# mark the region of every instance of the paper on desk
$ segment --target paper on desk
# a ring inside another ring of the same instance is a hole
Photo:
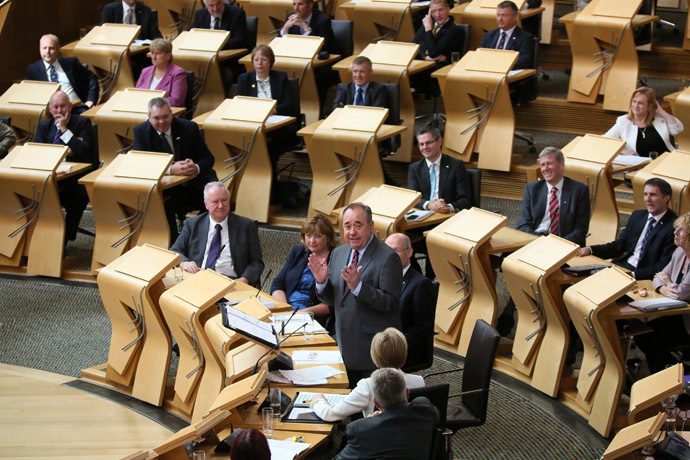
[[[132,42],[132,46],[136,46],[151,45],[152,41],[153,40],[147,39],[145,40],[135,40]]]
[[[276,332],[280,334],[287,335],[298,331],[303,334],[304,332],[303,327],[305,323],[308,323],[308,313],[301,313],[297,312],[293,317],[292,313],[276,314],[272,315],[271,319]],[[313,322],[313,330],[314,334],[323,334],[328,332],[316,321]],[[284,330],[282,333],[281,330],[284,326]]]
[[[321,366],[291,370],[279,370],[280,374],[290,380],[294,385],[304,385],[323,384],[327,383],[327,378],[344,373],[344,372],[329,366]]]
[[[336,364],[343,363],[342,357],[339,351],[311,350],[295,350],[292,355],[293,363],[302,365],[305,364]]]
[[[289,384],[292,382],[287,378],[285,377],[277,371],[270,371],[267,377],[267,380],[271,382],[285,384]]]
[[[296,397],[294,401],[294,406],[299,407],[309,407],[311,401],[316,393],[300,391]],[[345,394],[325,393],[321,393],[327,401],[331,406],[335,405],[345,399],[349,395]]]
[[[521,72],[523,70],[510,70],[508,73],[508,77],[511,77]]]
[[[406,221],[417,221],[421,220],[434,213],[434,211],[432,210],[424,210],[415,209],[408,211],[405,216]]]
[[[642,157],[634,155],[622,155],[619,154],[613,159],[613,163],[625,165],[630,166],[636,166],[644,163],[651,162],[650,158],[646,157]]]
[[[56,169],[56,174],[67,174],[71,172],[71,165],[65,165],[65,163],[63,162],[59,164]]]
[[[272,124],[279,123],[291,117],[287,116],[275,115],[272,115],[267,118],[266,122]]]
[[[310,447],[310,443],[294,442],[287,440],[280,441],[273,439],[268,440],[272,460],[291,460],[300,453]]]

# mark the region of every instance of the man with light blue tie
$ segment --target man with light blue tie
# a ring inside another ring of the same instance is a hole
[[[371,80],[372,72],[372,63],[366,56],[359,56],[352,62],[352,82],[347,83],[343,83],[338,86],[332,110],[347,105],[368,106],[388,108],[388,101],[387,94],[383,85]]]

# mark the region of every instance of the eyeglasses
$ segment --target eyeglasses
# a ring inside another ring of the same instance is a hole
[[[424,147],[428,145],[432,145],[438,141],[438,139],[435,139],[435,140],[427,142],[420,142],[418,143],[419,147]]]

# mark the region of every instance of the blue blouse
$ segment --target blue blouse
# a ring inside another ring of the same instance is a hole
[[[289,296],[288,301],[292,306],[293,310],[300,310],[311,306],[311,293],[312,289],[315,284],[315,279],[308,265],[304,269],[295,290]]]

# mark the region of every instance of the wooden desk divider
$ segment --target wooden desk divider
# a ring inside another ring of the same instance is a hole
[[[151,459],[155,458],[161,460],[187,460],[189,457],[185,449],[185,445],[194,442],[201,443],[206,442],[218,444],[221,440],[220,433],[223,428],[228,425],[231,413],[227,410],[218,410],[206,415],[203,420],[196,421],[174,434],[167,440],[153,449],[153,453],[149,453],[149,457],[140,457]]]
[[[506,225],[508,218],[477,208],[462,211],[429,231],[426,239],[430,262],[433,266],[440,284],[436,310],[436,327],[440,332],[436,340],[450,345],[452,350],[456,344],[458,354],[465,356],[476,320],[483,319],[492,324],[496,315],[497,301],[495,289],[495,281],[488,257],[488,242],[493,234]]]
[[[680,394],[683,390],[684,380],[684,369],[681,363],[676,364],[654,374],[648,376],[633,383],[630,389],[630,402],[628,412],[628,423],[633,424],[653,415],[664,411],[660,403],[671,396]]]
[[[596,135],[586,134],[588,135],[577,137],[561,149],[566,157],[565,168],[565,175],[570,178],[582,182],[588,186],[591,204],[589,229],[590,235],[587,239],[587,245],[602,244],[616,239],[618,235],[618,209],[613,187],[611,167],[613,159],[625,148],[625,141]]]
[[[617,433],[601,457],[602,460],[612,460],[620,458],[642,458],[642,456],[627,457],[627,455],[655,442],[660,436],[666,417],[666,413],[660,412],[656,415],[624,428]]]
[[[255,400],[266,382],[266,378],[268,374],[266,370],[262,369],[254,375],[247,377],[228,386],[223,389],[214,401],[208,411],[213,412],[220,410],[231,411],[231,416],[229,420],[236,427],[243,425],[243,421],[238,411],[233,410],[239,406]]]
[[[301,110],[305,115],[307,125],[320,119],[320,105],[314,73],[313,62],[324,43],[324,38],[315,36],[286,35],[282,37],[275,37],[269,44],[275,55],[274,69],[287,72],[289,78],[295,78],[299,80]],[[247,70],[251,70],[253,66],[250,59],[246,65]]]
[[[160,307],[172,334],[179,346],[180,356],[174,387],[174,397],[165,404],[176,412],[180,412],[195,422],[208,412],[211,405],[225,385],[225,365],[219,359],[205,331],[205,325],[211,317],[219,316],[216,304],[228,292],[234,288],[234,281],[211,270],[201,270],[193,276],[183,281],[164,292],[160,299]]]
[[[561,274],[560,268],[567,260],[576,255],[579,249],[578,245],[554,235],[549,235],[538,239],[516,251],[505,258],[502,265],[505,281],[518,312],[518,322],[512,349],[512,358],[507,364],[517,371],[520,378],[529,382],[531,386],[553,397],[557,396],[569,341],[569,318],[566,314],[562,296],[561,284],[558,279]],[[504,363],[508,360],[499,356],[497,362]]]
[[[179,262],[180,255],[148,244],[135,247],[103,268],[99,273],[97,279],[102,302],[110,320],[112,330],[107,364],[82,370],[82,378],[110,387],[156,406],[162,406],[164,396],[171,353],[170,331],[163,317],[158,300],[165,289],[161,280],[167,271]]]
[[[173,155],[153,152],[131,151],[126,155],[120,154],[99,174],[94,183],[90,197],[96,229],[92,261],[92,271],[96,271],[110,263],[135,246],[147,243],[160,247],[168,248],[170,244],[170,233],[167,225],[162,225],[166,220],[160,181],[173,160]]]
[[[257,308],[252,311],[254,312],[244,311],[258,319],[267,320],[271,313],[288,311],[292,311],[290,304],[283,302],[256,288],[248,284],[235,280],[235,290],[226,295],[226,299],[230,301],[242,301],[252,298],[256,300],[260,303],[273,304],[273,308],[269,309],[265,307],[263,313]]]
[[[122,91],[117,91],[102,105],[97,108],[92,120],[98,127],[99,159],[106,167],[119,153],[126,153],[132,148],[134,135],[133,127],[148,120],[148,104],[151,99],[165,96],[165,91],[130,88],[126,88]]]
[[[12,0],[7,0],[9,1],[3,1],[0,5],[0,32],[1,32],[4,26],[6,20],[9,14],[10,7],[12,6]]]
[[[289,15],[293,13],[292,0],[238,0],[237,2],[246,13],[247,16],[253,16],[258,18],[257,37],[256,44],[266,44],[279,35],[280,31]]]
[[[354,22],[354,54],[359,54],[371,44],[382,41],[412,42],[415,34],[412,17],[411,0],[360,0],[345,9],[348,18]]]
[[[384,183],[383,173],[378,155],[377,138],[376,133],[387,116],[389,109],[363,106],[348,106],[336,110],[316,128],[313,137],[305,135],[313,177],[313,182],[309,206],[309,215],[317,211],[330,215],[335,208],[352,203],[352,197],[360,196],[373,187],[377,187]]]
[[[77,43],[74,49],[74,56],[79,58],[81,63],[89,65],[99,78],[100,90],[99,101],[103,102],[117,91],[135,86],[130,59],[129,47],[139,34],[141,26],[137,25],[115,24],[106,24],[92,28],[88,34]]]
[[[439,78],[439,84],[445,100],[453,100],[453,104],[447,107],[447,120],[443,146],[443,152],[466,162],[471,160],[473,152],[478,152],[478,168],[509,171],[511,166],[515,118],[506,79],[508,73],[518,58],[519,53],[515,51],[486,49],[467,52],[457,64],[453,65],[445,78]]]
[[[451,11],[456,23],[470,24],[470,41],[467,49],[474,50],[478,48],[486,32],[497,28],[496,17],[496,9],[501,0],[472,0],[471,2],[457,4]],[[526,0],[516,0],[515,3],[519,12],[521,12]],[[518,26],[522,25],[518,16]]]
[[[370,189],[362,195],[352,201],[361,202],[371,207],[373,216],[374,226],[374,231],[377,238],[383,240],[391,234],[401,231],[400,226],[404,221],[405,215],[418,202],[421,197],[421,193],[413,190],[382,184],[378,187],[374,187]],[[339,223],[339,227],[342,223],[342,215],[340,212],[338,217]]]
[[[565,24],[570,42],[573,61],[567,101],[592,104],[596,103],[599,94],[604,94],[603,109],[625,112],[629,111],[630,97],[637,86],[637,79],[639,68],[639,62],[633,35],[633,28],[642,24],[633,21],[643,0],[592,0],[582,11],[564,16],[559,20]]]
[[[47,107],[51,96],[61,88],[59,83],[33,81],[24,80],[9,87],[0,97],[0,115],[11,117],[11,126],[18,134],[18,144],[33,140],[38,123],[44,119],[50,117]]]
[[[232,99],[226,99],[203,122],[206,141],[215,158],[214,169],[220,181],[224,183],[230,192],[231,202],[236,204],[235,213],[260,222],[268,222],[268,216],[272,183],[272,170],[266,142],[265,122],[277,104],[276,100],[237,96]]]
[[[194,73],[201,86],[197,98],[195,113],[204,113],[214,110],[225,98],[225,93],[219,65],[219,53],[230,36],[230,32],[223,30],[194,29],[181,33],[173,42],[173,54],[175,58],[175,64],[181,66],[186,70]]]
[[[607,310],[618,308],[616,300],[634,287],[636,281],[617,267],[610,267],[586,278],[566,290],[563,296],[568,313],[583,343],[584,354],[574,396],[568,391],[567,397],[574,401],[574,408],[584,416],[592,427],[604,437],[609,435],[625,377],[625,357],[621,356],[618,335],[614,320],[607,319]]]
[[[690,87],[683,90],[668,95],[663,98],[670,103],[672,114],[684,124],[690,126]],[[679,150],[690,151],[690,129],[674,135],[674,139]]]
[[[644,183],[649,179],[653,177],[659,177],[665,180],[671,185],[672,191],[672,196],[668,206],[679,216],[690,211],[690,189],[687,187],[690,182],[690,151],[675,150],[672,152],[666,153],[651,162],[633,176],[633,193],[635,209],[644,209]]]
[[[64,145],[26,143],[11,150],[5,158],[0,161],[0,220],[3,231],[0,235],[0,265],[11,267],[20,267],[23,256],[27,256],[26,274],[61,277],[63,262],[63,243],[65,236],[65,224],[60,202],[55,171],[67,154],[68,147]]]
[[[169,37],[170,40],[174,39],[181,33],[189,28],[193,22],[198,0],[147,0],[147,4],[153,9],[157,11],[159,29],[164,37]]]

